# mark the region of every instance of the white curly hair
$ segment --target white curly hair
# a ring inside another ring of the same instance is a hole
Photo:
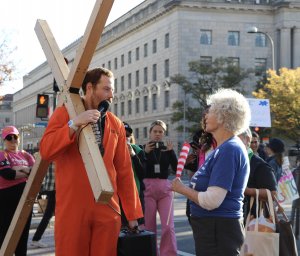
[[[251,115],[250,108],[247,99],[243,95],[236,91],[231,89],[225,89],[221,88],[215,93],[209,96],[207,100],[207,104],[210,105],[210,110],[215,114],[217,118],[217,122],[220,124],[224,124],[224,128],[229,131],[236,135],[237,135],[245,131],[249,126]]]

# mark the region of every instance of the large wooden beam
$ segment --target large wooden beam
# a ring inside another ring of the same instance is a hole
[[[10,256],[14,255],[15,249],[20,238],[29,216],[32,212],[33,205],[36,197],[41,188],[41,185],[48,168],[49,162],[41,159],[39,155],[37,156],[36,162],[30,173],[27,183],[25,187],[21,198],[11,223],[1,248],[0,253],[1,256]],[[5,207],[4,205],[0,207]]]
[[[67,86],[71,87],[80,88],[95,51],[96,47],[98,43],[103,30],[110,11],[113,4],[114,0],[98,0],[96,2],[88,23],[85,33],[78,50],[72,67],[71,68],[69,78],[68,76]]]
[[[46,56],[53,75],[55,78],[58,85],[63,85],[65,84],[69,74],[69,69],[64,59],[64,57],[60,50],[56,41],[49,27],[47,22],[44,20],[38,19],[35,26],[35,31],[44,52]]]

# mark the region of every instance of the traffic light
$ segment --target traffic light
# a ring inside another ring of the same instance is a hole
[[[37,97],[36,117],[39,118],[48,118],[48,113],[49,113],[48,109],[49,105],[49,95],[45,94],[38,94]]]
[[[259,133],[260,129],[260,127],[255,127],[254,130],[256,133]]]

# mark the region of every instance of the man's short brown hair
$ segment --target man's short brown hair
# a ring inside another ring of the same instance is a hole
[[[110,78],[113,77],[113,73],[109,70],[105,68],[101,67],[97,67],[99,68],[95,68],[88,71],[87,72],[84,79],[81,87],[84,94],[85,96],[86,92],[86,87],[87,83],[91,82],[93,86],[96,86],[99,81],[100,80],[102,75],[104,75]]]

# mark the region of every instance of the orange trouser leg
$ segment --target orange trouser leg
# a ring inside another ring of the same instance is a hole
[[[117,243],[120,231],[121,224],[121,220],[120,215],[116,213],[111,210],[106,210],[105,212],[101,212],[101,216],[98,208],[94,215],[95,217],[93,223],[91,238],[90,256],[117,256]],[[98,218],[100,214],[101,218]]]
[[[55,225],[55,233],[56,255],[57,256],[115,256],[117,251],[117,242],[121,224],[120,215],[118,214],[106,205],[97,205],[88,210],[82,211],[74,211],[63,218],[57,218]]]

